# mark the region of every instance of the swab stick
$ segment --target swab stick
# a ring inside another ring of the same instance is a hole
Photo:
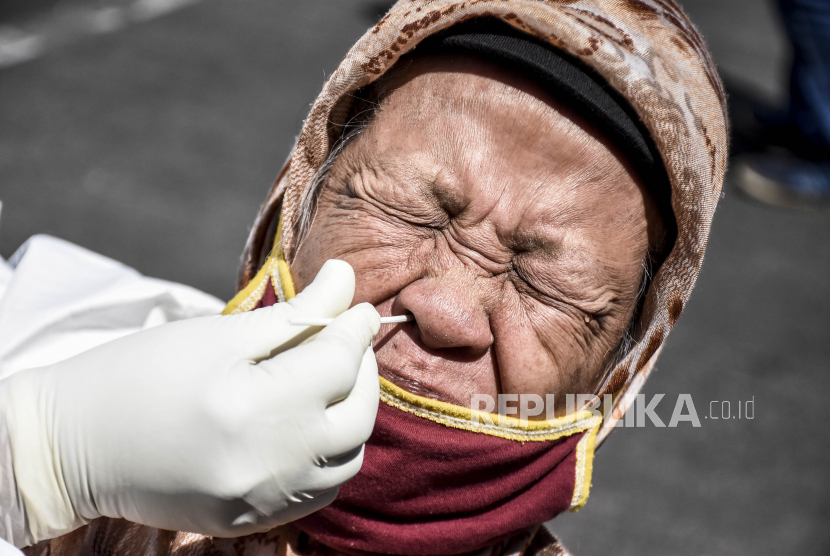
[[[330,324],[334,321],[334,318],[293,318],[287,320],[289,325],[304,326],[326,326]],[[414,320],[412,314],[408,315],[405,315],[382,317],[380,319],[381,324],[399,323]]]

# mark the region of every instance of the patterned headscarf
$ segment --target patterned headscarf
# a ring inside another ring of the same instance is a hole
[[[305,121],[293,153],[270,192],[256,220],[244,251],[240,275],[240,294],[228,312],[249,310],[261,300],[266,282],[279,286],[295,253],[302,198],[341,134],[353,107],[355,92],[380,77],[422,40],[457,23],[476,17],[494,17],[575,57],[595,70],[632,105],[657,146],[671,185],[671,204],[677,227],[677,239],[650,284],[639,319],[636,345],[608,376],[599,393],[619,393],[596,441],[600,443],[627,409],[651,371],[669,331],[675,325],[698,277],[726,166],[728,128],[724,90],[703,40],[681,9],[671,0],[399,0],[386,16],[355,44],[323,89]],[[28,554],[75,555],[121,554],[128,555],[269,555],[284,554],[333,555],[332,551],[290,526],[238,539],[215,539],[194,534],[163,531],[104,517],[68,535],[27,548]],[[491,555],[559,555],[568,553],[545,529],[533,529],[481,552]]]

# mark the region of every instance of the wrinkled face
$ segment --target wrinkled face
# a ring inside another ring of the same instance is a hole
[[[556,394],[558,415],[566,393],[594,393],[631,320],[649,242],[649,222],[656,213],[648,196],[613,150],[583,122],[519,77],[472,59],[426,58],[397,73],[385,86],[389,91],[371,125],[339,155],[320,194],[313,224],[291,267],[298,290],[310,283],[327,258],[344,259],[354,267],[358,284],[354,303],[372,302],[382,315],[412,313],[415,322],[383,326],[374,344],[381,375],[413,393],[468,407],[471,394]]]

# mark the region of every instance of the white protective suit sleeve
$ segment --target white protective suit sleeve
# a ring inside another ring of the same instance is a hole
[[[16,485],[10,440],[5,419],[0,413],[0,556],[15,555],[22,554],[12,545],[17,544],[22,546],[30,544],[32,540],[29,533],[22,499]]]
[[[188,286],[146,277],[123,264],[70,243],[50,236],[33,236],[6,263],[12,270],[4,292],[0,285],[0,380],[20,370],[44,366],[63,360],[120,337],[161,324],[193,317],[220,314],[225,304],[218,299]]]
[[[17,250],[8,262],[0,258],[0,380],[20,370],[46,365],[69,358],[88,349],[134,332],[164,323],[192,317],[219,314],[225,305],[218,299],[187,286],[143,276],[125,265],[54,237],[40,235],[33,237]],[[34,542],[29,533],[21,497],[16,487],[11,450],[5,419],[0,411],[0,556],[22,554],[12,545],[25,546]]]
[[[0,413],[0,556],[18,556],[22,554],[14,545],[15,541],[19,544],[27,544],[31,541],[26,522],[22,499],[16,486],[10,441],[4,416]],[[11,266],[0,257],[0,300],[14,272]]]

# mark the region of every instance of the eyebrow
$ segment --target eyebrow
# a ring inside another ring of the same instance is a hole
[[[451,217],[463,210],[468,202],[461,190],[446,179],[446,173],[440,163],[428,168],[412,159],[404,162],[381,159],[374,155],[374,162],[380,165],[384,174],[390,178],[408,182],[415,185],[419,192],[434,199]],[[516,255],[524,253],[539,255],[550,261],[558,261],[564,255],[578,251],[578,247],[563,239],[562,233],[555,238],[538,230],[518,231],[514,230],[506,237],[500,237],[500,243]]]
[[[461,212],[467,203],[463,193],[441,176],[445,174],[444,168],[437,164],[435,169],[429,168],[430,171],[422,165],[413,160],[409,160],[403,163],[380,160],[380,164],[386,174],[393,179],[397,179],[415,185],[420,193],[435,200],[441,208],[453,216]]]
[[[537,231],[529,231],[516,233],[509,241],[509,246],[517,255],[523,253],[544,254],[546,259],[557,260],[565,253],[571,250],[562,239],[554,239]]]
[[[440,179],[443,169],[441,169],[430,179],[425,182],[431,194],[442,208],[450,214],[455,215],[459,214],[465,207],[467,203],[462,192],[458,191],[458,189],[445,181]]]

